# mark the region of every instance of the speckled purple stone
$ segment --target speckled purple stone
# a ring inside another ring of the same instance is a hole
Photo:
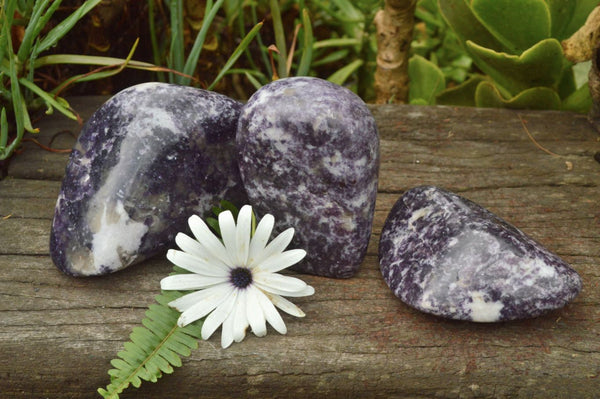
[[[146,83],[129,88],[117,94],[98,109],[85,125],[71,155],[56,206],[51,234],[50,249],[52,259],[59,269],[68,274],[79,276],[101,275],[116,271],[154,255],[171,246],[175,233],[187,230],[187,220],[193,213],[204,217],[212,207],[225,198],[242,204],[247,201],[236,160],[235,134],[237,121],[242,104],[216,93],[187,87],[158,83]]]
[[[380,266],[384,279],[396,295],[407,304],[424,312],[452,319],[489,322],[531,318],[562,307],[579,294],[582,284],[579,275],[565,262],[519,230],[475,203],[437,187],[425,186],[408,190],[394,205],[383,227],[379,248]]]
[[[294,268],[301,272],[336,278],[348,278],[356,273],[365,255],[371,232],[376,194],[379,159],[379,141],[375,121],[368,108],[360,98],[347,89],[317,78],[298,77],[278,80],[259,89],[243,108],[238,125],[237,142],[240,155],[239,161],[242,178],[252,204],[260,214],[271,213],[276,217],[279,229],[293,226],[296,232],[292,245],[307,250],[307,257]]]

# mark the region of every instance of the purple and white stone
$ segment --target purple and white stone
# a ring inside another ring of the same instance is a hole
[[[71,154],[57,202],[51,231],[50,252],[55,265],[65,273],[78,276],[102,275],[119,270],[156,254],[171,246],[175,233],[187,230],[187,220],[193,213],[204,217],[221,198],[244,204],[247,200],[242,184],[236,159],[235,134],[237,121],[242,104],[216,93],[193,88],[160,83],[146,83],[129,88],[117,94],[100,107],[87,122]]]
[[[365,255],[371,232],[377,186],[379,159],[379,140],[374,118],[363,101],[349,90],[321,79],[305,77],[298,77],[278,80],[263,87],[254,94],[243,108],[238,125],[237,140],[242,178],[252,204],[260,214],[272,213],[278,221],[280,228],[292,226],[296,232],[293,244],[307,250],[307,257],[294,268],[302,272],[330,277],[347,278],[356,273]]]
[[[409,305],[424,312],[452,319],[486,322],[531,318],[562,307],[579,294],[582,285],[580,277],[567,263],[513,226],[475,203],[437,187],[426,186],[410,189],[394,205],[383,227],[379,248],[380,267],[384,278],[396,296]]]

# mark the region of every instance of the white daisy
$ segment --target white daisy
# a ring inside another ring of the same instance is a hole
[[[281,233],[267,245],[274,223],[274,217],[268,213],[261,219],[251,238],[252,208],[248,204],[240,209],[236,225],[231,211],[220,212],[218,219],[222,240],[215,236],[199,216],[191,216],[188,223],[196,240],[180,232],[176,237],[176,243],[183,250],[169,250],[166,257],[174,264],[193,273],[172,275],[161,280],[161,290],[199,290],[172,301],[169,305],[182,312],[177,324],[182,327],[206,316],[202,328],[202,338],[206,340],[222,325],[221,346],[226,349],[233,341],[240,342],[245,336],[246,329],[249,325],[256,336],[265,336],[267,332],[266,321],[280,334],[285,334],[287,329],[276,307],[291,315],[299,317],[305,316],[301,309],[282,296],[296,297],[312,295],[315,289],[297,278],[276,273],[300,261],[306,255],[306,251],[299,249],[284,251],[293,237],[294,229],[290,228]]]

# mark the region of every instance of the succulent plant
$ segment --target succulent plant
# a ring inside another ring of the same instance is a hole
[[[584,23],[586,18],[598,2],[594,0],[438,0],[438,7],[440,12],[482,74],[476,74],[458,86],[436,93],[437,104],[455,104],[491,107],[547,109],[561,109],[585,112],[591,103],[587,85],[576,86],[572,63],[564,57],[561,42],[570,36]]]

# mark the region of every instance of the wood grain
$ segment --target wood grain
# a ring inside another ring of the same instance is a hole
[[[381,134],[381,170],[374,229],[367,256],[357,276],[345,281],[302,275],[316,290],[315,296],[294,300],[308,314],[303,320],[284,316],[289,332],[284,337],[271,330],[266,338],[249,337],[226,350],[220,348],[218,334],[201,344],[175,373],[122,394],[123,398],[305,397],[488,398],[592,398],[600,396],[600,164],[592,158],[600,149],[599,137],[582,115],[559,112],[541,112],[442,107],[372,106]],[[0,182],[0,394],[1,398],[97,398],[96,389],[108,383],[109,361],[120,351],[132,327],[139,325],[145,310],[159,291],[159,280],[172,269],[162,255],[108,277],[80,279],[65,276],[54,267],[48,255],[48,240],[53,209],[68,156],[46,152],[28,141],[9,167],[9,177]],[[564,258],[581,274],[584,284],[583,292],[567,307],[537,319],[497,324],[478,324],[448,321],[414,311],[395,298],[381,277],[376,256],[380,230],[391,207],[405,190],[423,184],[439,185],[467,197],[508,220]],[[55,133],[65,129],[77,132],[78,124],[55,117],[40,122],[40,141],[47,144]],[[104,98],[74,98],[71,104],[87,118]],[[75,139],[62,133],[52,142],[54,147],[69,147]],[[539,149],[528,136],[521,119],[538,144],[561,156],[553,156]]]

